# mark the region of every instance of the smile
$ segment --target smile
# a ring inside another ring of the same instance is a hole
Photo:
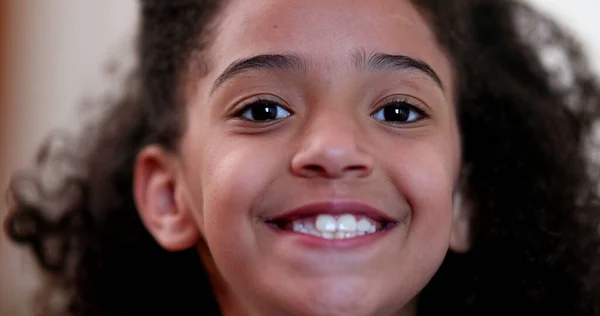
[[[287,213],[274,219],[268,220],[267,224],[280,230],[301,234],[313,236],[324,239],[349,239],[374,234],[378,232],[392,228],[397,222],[390,219],[377,210],[363,204],[351,203],[322,203],[309,205],[302,207]]]

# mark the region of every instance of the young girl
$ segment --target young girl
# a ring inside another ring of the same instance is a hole
[[[554,23],[520,2],[508,0],[417,1],[399,0],[350,1],[210,0],[142,0],[137,70],[124,97],[110,108],[101,122],[85,133],[79,146],[58,148],[51,143],[42,150],[36,172],[15,176],[12,187],[13,211],[5,223],[9,235],[16,241],[32,246],[42,266],[53,273],[69,297],[68,315],[599,315],[599,214],[597,173],[590,158],[592,129],[600,116],[600,89],[576,42]],[[543,62],[549,52],[565,57],[560,69]],[[47,170],[59,173],[50,186],[43,176]]]

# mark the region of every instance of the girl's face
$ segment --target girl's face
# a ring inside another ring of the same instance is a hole
[[[433,275],[449,249],[453,226],[452,201],[460,163],[459,135],[455,115],[453,70],[426,21],[409,1],[238,0],[230,2],[220,14],[210,47],[205,54],[206,73],[200,78],[188,78],[187,96],[187,128],[181,143],[182,179],[187,193],[185,202],[211,253],[203,258],[214,263],[229,300],[240,303],[247,310],[263,310],[258,314],[305,315],[385,315],[412,310],[415,297]]]

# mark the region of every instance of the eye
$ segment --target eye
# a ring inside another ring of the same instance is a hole
[[[417,106],[412,103],[406,98],[404,99],[397,99],[386,102],[381,108],[371,115],[374,118],[380,121],[389,122],[395,124],[403,124],[412,123],[428,117],[426,113]]]
[[[277,102],[272,100],[263,99],[259,99],[250,103],[244,107],[241,111],[239,115],[242,118],[246,120],[258,122],[265,122],[282,119],[287,117],[292,114],[284,108]]]

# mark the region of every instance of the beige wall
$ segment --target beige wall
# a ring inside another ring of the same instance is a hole
[[[136,0],[12,0],[10,11],[3,7],[2,19],[9,27],[6,39],[8,62],[0,73],[6,84],[5,94],[1,94],[0,141],[0,189],[5,188],[9,174],[14,170],[29,165],[35,149],[48,131],[57,127],[75,128],[78,121],[77,105],[83,96],[94,95],[108,85],[102,75],[105,61],[130,49],[129,44],[136,25]],[[37,286],[37,273],[28,252],[18,249],[8,243],[0,233],[0,316],[28,315],[32,306],[24,304],[24,294]],[[595,0],[530,0],[537,5],[561,18],[563,22],[581,34],[588,44],[600,73],[600,21],[600,2]],[[0,218],[4,215],[5,209],[4,204],[0,208]]]
[[[12,0],[10,9],[4,9],[2,13],[3,20],[8,26],[5,43],[7,58],[1,74],[5,84],[5,94],[0,95],[1,109],[5,110],[0,117],[0,190],[4,193],[10,173],[14,170],[31,165],[33,153],[48,131],[57,127],[75,129],[80,115],[76,109],[84,96],[98,95],[98,91],[109,87],[103,74],[108,60],[131,50],[130,44],[136,25],[136,0]],[[28,252],[8,244],[3,234],[0,234],[0,316],[29,315],[34,306],[24,302],[24,294],[37,287],[38,273]],[[0,218],[4,217],[6,206],[0,203]]]
[[[594,0],[528,0],[530,3],[544,11],[558,18],[561,24],[577,34],[585,43],[592,61],[592,63],[597,72],[600,73],[600,31],[600,1]]]

